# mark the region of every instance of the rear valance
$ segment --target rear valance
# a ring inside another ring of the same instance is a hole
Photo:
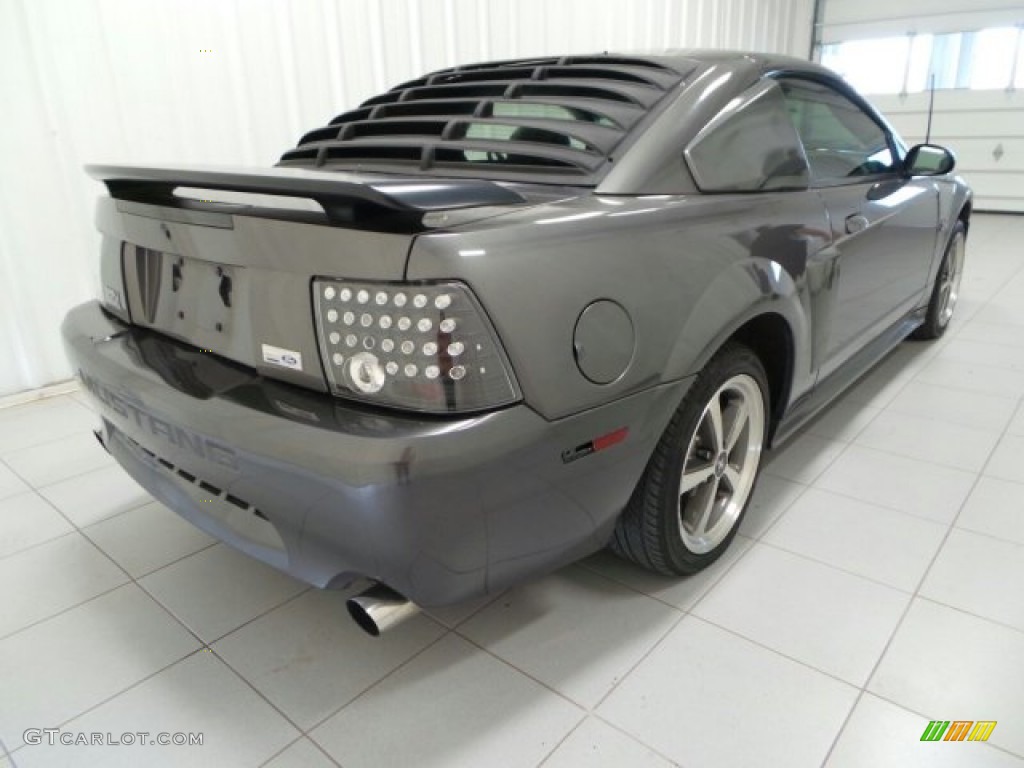
[[[320,205],[331,222],[341,224],[351,222],[353,206],[361,204],[404,214],[418,214],[434,211],[482,206],[523,204],[526,200],[514,191],[498,183],[482,179],[455,179],[362,175],[357,173],[283,168],[253,170],[236,168],[172,166],[165,167],[88,165],[85,170],[93,178],[103,182],[113,198],[146,203],[165,204],[175,201],[174,190],[180,187],[269,195],[313,200]]]

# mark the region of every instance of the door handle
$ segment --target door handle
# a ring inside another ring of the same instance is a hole
[[[869,226],[869,222],[867,218],[861,214],[852,214],[845,219],[846,232],[849,234],[855,234],[864,230]]]

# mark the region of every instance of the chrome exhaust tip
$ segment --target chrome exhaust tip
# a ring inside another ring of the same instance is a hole
[[[377,637],[384,631],[393,627],[418,613],[420,608],[383,584],[376,584],[363,592],[347,600],[346,605],[349,614],[359,627],[372,636]]]

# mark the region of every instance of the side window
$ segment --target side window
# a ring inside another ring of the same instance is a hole
[[[806,189],[809,177],[807,163],[794,128],[787,116],[785,101],[776,81],[765,80],[729,104],[705,126],[686,149],[684,155],[697,186],[704,192],[750,192],[787,189]]]
[[[856,104],[834,89],[815,82],[799,80],[780,80],[790,118],[802,141],[813,177],[816,181],[833,182],[893,172],[898,167],[884,129]]]

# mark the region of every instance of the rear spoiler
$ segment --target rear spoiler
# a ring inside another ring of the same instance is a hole
[[[482,179],[456,179],[363,175],[354,173],[286,168],[259,169],[175,166],[154,167],[119,165],[87,165],[85,170],[93,178],[104,183],[112,197],[122,200],[165,205],[176,201],[174,190],[179,187],[270,195],[313,200],[321,206],[331,223],[340,224],[352,222],[354,208],[370,206],[380,213],[419,214],[435,211],[493,205],[512,205],[526,202],[525,198],[499,183]]]

